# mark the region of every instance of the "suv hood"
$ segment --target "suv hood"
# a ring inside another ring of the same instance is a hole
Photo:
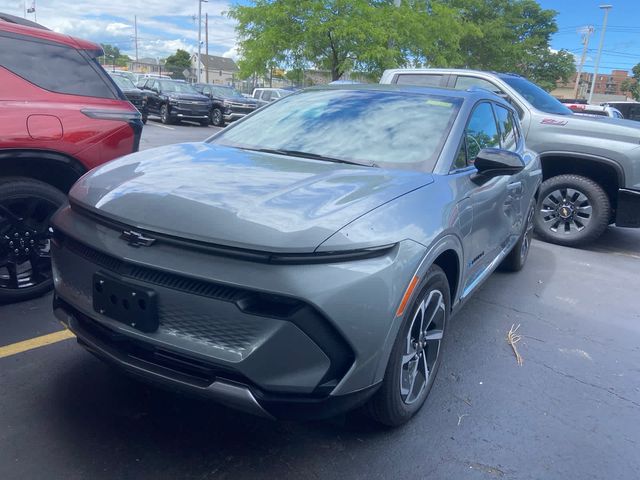
[[[213,244],[272,252],[313,252],[323,241],[350,222],[381,205],[433,181],[433,177],[426,173],[357,166],[255,152],[203,143],[189,143],[168,146],[137,153],[109,163],[91,171],[75,184],[70,193],[71,201],[98,214],[140,229]]]

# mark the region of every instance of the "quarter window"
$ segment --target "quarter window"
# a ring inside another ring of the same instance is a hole
[[[78,50],[65,46],[28,40],[18,40],[0,36],[0,65],[41,88],[57,93],[114,99],[118,97],[116,91],[109,86],[100,67],[95,60],[85,56]]]
[[[517,135],[517,130],[512,113],[505,108],[499,105],[495,105],[494,108],[500,129],[501,143],[503,149],[514,151],[517,149],[517,144],[518,140]]]

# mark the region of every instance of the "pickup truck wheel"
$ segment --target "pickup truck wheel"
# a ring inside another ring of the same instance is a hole
[[[52,215],[66,200],[66,196],[60,191],[46,183],[26,178],[3,179],[0,184],[0,303],[20,301],[42,295],[52,288],[52,280],[50,250],[50,235],[49,222]]]
[[[543,182],[540,191],[537,212],[535,216],[535,232],[545,241],[562,245],[575,247],[594,241],[603,234],[609,223],[611,215],[611,207],[609,199],[604,190],[595,182],[588,178],[572,174],[553,177]]]
[[[211,121],[212,125],[219,127],[223,127],[224,125],[224,120],[222,111],[218,108],[214,108],[211,112]]]
[[[165,103],[161,107],[160,113],[161,121],[162,123],[167,125],[172,123],[168,107]]]

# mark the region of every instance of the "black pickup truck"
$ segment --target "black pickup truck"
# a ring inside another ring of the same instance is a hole
[[[223,126],[227,123],[237,120],[254,111],[258,106],[258,101],[245,97],[232,87],[208,84],[195,84],[194,86],[197,91],[210,98],[213,103],[210,116],[212,124],[216,126]]]

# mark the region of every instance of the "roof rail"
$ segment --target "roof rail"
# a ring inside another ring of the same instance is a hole
[[[0,20],[6,21],[6,22],[24,26],[46,30],[50,30],[42,25],[32,21],[19,17],[12,15],[6,13],[0,12]]]

